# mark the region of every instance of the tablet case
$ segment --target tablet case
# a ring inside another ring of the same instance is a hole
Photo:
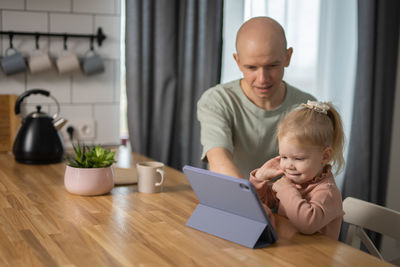
[[[261,203],[254,187],[248,180],[232,177],[201,169],[185,165],[183,171],[190,183],[192,188],[200,202],[185,225],[245,246],[251,248],[258,248],[267,246],[277,240],[277,236]]]

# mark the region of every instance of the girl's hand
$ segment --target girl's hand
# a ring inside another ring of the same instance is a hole
[[[284,176],[275,182],[274,183],[272,187],[273,191],[277,192],[283,188],[289,186],[294,186],[290,179],[289,179],[285,176]]]
[[[256,178],[260,180],[270,180],[279,176],[283,174],[283,172],[280,168],[280,155],[276,157],[271,159],[264,163],[261,168],[258,169],[255,175]]]

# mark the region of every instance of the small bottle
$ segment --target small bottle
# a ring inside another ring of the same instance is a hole
[[[124,137],[125,138],[121,138],[121,144],[119,147],[118,152],[117,167],[122,168],[130,168],[131,166],[131,147],[128,138]]]

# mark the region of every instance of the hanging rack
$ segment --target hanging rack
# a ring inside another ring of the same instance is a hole
[[[65,39],[70,37],[79,38],[90,38],[91,40],[96,39],[99,46],[101,46],[103,41],[106,39],[106,35],[104,35],[104,34],[101,27],[99,27],[97,31],[97,34],[93,35],[87,34],[79,34],[59,33],[55,33],[35,32],[29,32],[9,31],[0,31],[0,35],[8,35],[10,36],[10,40],[12,40],[12,37],[16,35],[34,36],[38,39],[41,36],[59,37],[63,37],[65,41]]]

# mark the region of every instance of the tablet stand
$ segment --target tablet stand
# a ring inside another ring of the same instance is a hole
[[[270,228],[271,226],[266,223],[257,221],[231,213],[227,212],[201,204],[198,205],[187,222],[186,225],[193,228],[245,246],[251,248],[258,248],[267,246],[275,241],[275,238],[271,232]]]

